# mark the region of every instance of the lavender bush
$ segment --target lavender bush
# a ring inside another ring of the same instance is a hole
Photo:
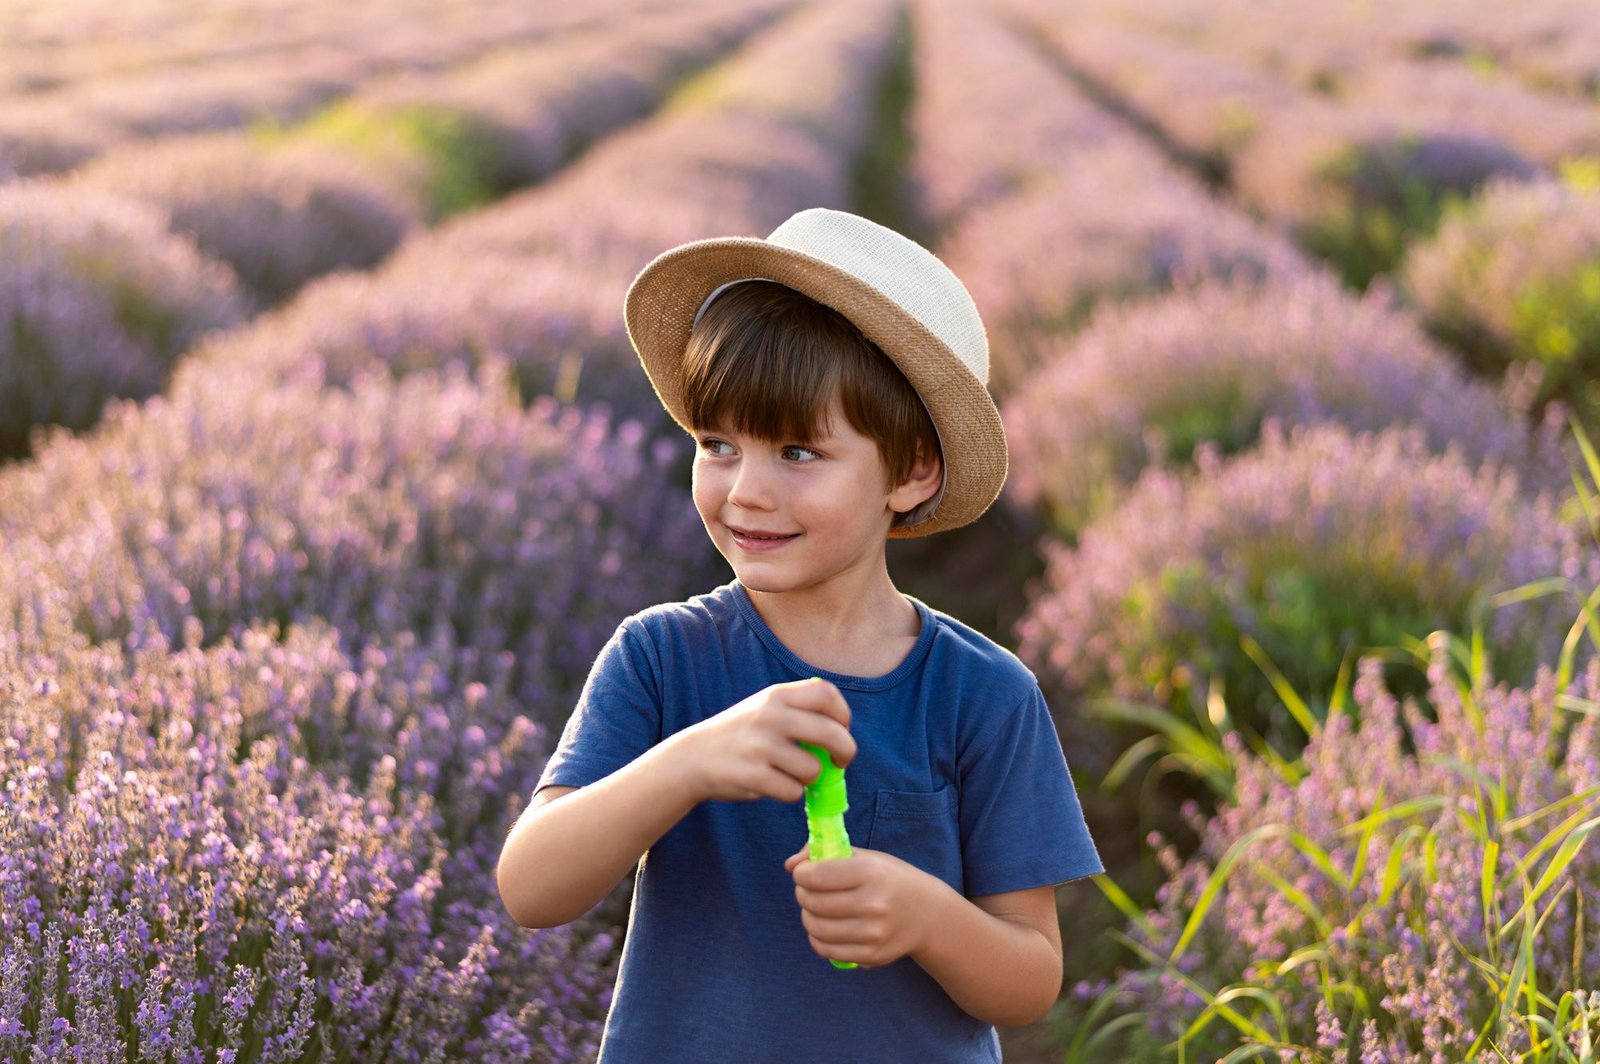
[[[1063,337],[1085,324],[1097,303],[1149,295],[1209,278],[1249,285],[1306,273],[1311,267],[1288,240],[1229,210],[1174,173],[1161,174],[1147,150],[1136,144],[1090,152],[1056,182],[970,213],[946,238],[940,249],[970,289],[992,330],[991,375],[997,393],[1013,394],[1027,375],[1051,358]],[[1103,197],[1113,188],[1119,197],[1108,218]]]
[[[93,640],[136,640],[151,624],[173,642],[195,621],[209,643],[257,620],[289,624],[322,617],[348,636],[352,654],[368,640],[443,639],[454,649],[440,664],[458,682],[486,681],[512,655],[511,692],[534,712],[562,720],[594,654],[623,616],[649,603],[708,587],[717,568],[680,481],[683,446],[648,442],[636,423],[612,427],[604,413],[557,409],[549,399],[522,411],[501,364],[489,364],[472,380],[461,374],[362,379],[349,390],[286,386],[261,392],[250,380],[214,374],[196,403],[160,399],[114,410],[103,432],[88,440],[57,435],[34,462],[0,473],[0,533],[9,546],[0,564],[0,620],[28,614],[50,601]]]
[[[1234,172],[1240,188],[1267,212],[1290,222],[1308,249],[1332,262],[1347,282],[1364,287],[1372,278],[1397,266],[1409,242],[1432,234],[1446,205],[1464,199],[1492,179],[1532,180],[1542,168],[1502,140],[1468,128],[1408,122],[1379,110],[1357,110],[1321,104],[1284,111],[1274,117],[1238,158]]]
[[[188,625],[181,647],[156,632],[135,651],[95,646],[47,619],[48,649],[27,650],[14,632],[0,638],[0,1052],[8,1059],[339,1060],[577,1060],[593,1058],[613,970],[614,936],[589,922],[531,935],[512,925],[486,884],[483,841],[462,828],[511,775],[522,781],[548,743],[525,718],[487,743],[476,709],[505,695],[475,691],[441,697],[425,652],[396,647],[350,659],[327,627],[292,628],[284,640],[256,626],[203,651],[198,622]],[[410,784],[430,764],[437,776],[425,786]]]
[[[406,245],[372,278],[332,277],[312,286],[283,312],[195,353],[190,365],[263,376],[264,384],[286,378],[341,386],[361,372],[397,372],[506,356],[515,361],[523,394],[605,402],[626,416],[662,422],[660,409],[625,335],[620,309],[628,280],[658,252],[683,241],[731,232],[763,235],[796,210],[818,205],[846,206],[851,160],[868,137],[867,91],[886,51],[892,25],[887,4],[806,10],[768,29],[739,54],[678,89],[663,115],[606,140],[546,185],[461,217]],[[196,389],[183,374],[172,385],[175,397]]]
[[[384,258],[422,219],[422,207],[399,182],[363,159],[301,141],[265,147],[242,135],[224,134],[168,140],[109,153],[74,174],[74,182],[153,204],[167,213],[173,230],[191,236],[203,251],[229,264],[261,305],[278,303],[316,276],[341,268],[368,268]]]
[[[69,100],[31,100],[26,106],[11,101],[0,114],[0,172],[7,180],[45,175],[68,170],[92,158],[107,146],[124,138],[105,121],[91,118]]]
[[[0,186],[0,458],[24,452],[30,430],[41,423],[81,427],[94,423],[109,396],[146,397],[162,387],[173,359],[207,332],[225,328],[244,318],[250,308],[229,268],[199,253],[191,241],[169,232],[161,213],[107,193],[84,189],[70,190],[32,181]]]
[[[1044,367],[1023,381],[1002,409],[1014,459],[1007,488],[1020,503],[1048,508],[1058,530],[1070,535],[1116,503],[1148,465],[1183,467],[1203,443],[1226,455],[1252,446],[1267,418],[1286,425],[1335,422],[1358,432],[1417,423],[1432,451],[1453,447],[1474,465],[1489,461],[1513,464],[1526,485],[1555,489],[1568,486],[1568,465],[1551,430],[1538,438],[1491,388],[1466,378],[1449,354],[1431,343],[1412,318],[1395,310],[1384,292],[1355,298],[1326,276],[1311,275],[1265,286],[1202,284],[1162,299],[1106,308],[1087,329],[1045,359]]]
[[[462,67],[395,78],[364,88],[344,117],[341,138],[366,142],[387,137],[391,124],[439,113],[455,116],[480,158],[474,161],[481,181],[493,192],[548,178],[589,143],[647,113],[676,81],[730,49],[772,19],[781,6],[771,0],[756,4],[725,2],[644,12],[515,47],[497,49]],[[440,144],[431,154],[434,167],[449,168],[454,162],[452,144]]]
[[[1081,94],[1020,36],[1007,30],[993,9],[923,0],[913,6],[916,41],[912,53],[916,90],[907,119],[913,150],[909,178],[920,212],[933,232],[942,233],[969,211],[1053,180],[1067,164],[1106,142],[1130,140],[1132,130]],[[984,144],[985,151],[972,151],[974,144]]]
[[[504,84],[506,108],[527,110],[545,70],[560,69],[577,88],[587,77],[561,60],[561,37],[602,27],[605,36],[662,37],[669,22],[720,21],[725,25],[760,17],[760,8],[741,13],[733,3],[701,4],[683,14],[655,11],[643,0],[606,0],[576,8],[470,0],[458,5],[392,5],[363,0],[333,8],[304,4],[242,2],[230,6],[227,20],[176,20],[155,5],[137,6],[127,18],[84,3],[74,12],[39,7],[18,16],[19,31],[0,42],[0,69],[34,68],[35,91],[14,95],[0,113],[0,168],[28,176],[61,173],[111,150],[144,139],[299,123],[342,98],[379,96],[398,79],[470,76],[485,58],[537,44],[539,52],[524,52],[523,81]],[[648,67],[646,53],[635,51],[633,58]]]
[[[1431,455],[1418,428],[1354,435],[1335,424],[1288,430],[1269,422],[1258,449],[1228,461],[1202,447],[1192,475],[1150,469],[1118,508],[1086,527],[1076,548],[1045,541],[1046,574],[1017,630],[1023,659],[1070,691],[1165,705],[1187,716],[1191,704],[1203,713],[1216,687],[1236,725],[1279,751],[1291,751],[1304,741],[1303,725],[1293,720],[1244,640],[1252,640],[1298,691],[1329,692],[1346,654],[1365,648],[1407,644],[1441,627],[1467,628],[1490,596],[1557,574],[1579,584],[1600,578],[1600,565],[1548,497],[1528,497],[1510,469],[1475,468],[1454,452]],[[1494,613],[1487,628],[1508,677],[1518,677],[1559,644],[1577,607],[1571,594],[1515,603]],[[1084,736],[1086,758],[1107,762],[1107,736],[1092,731]]]
[[[194,1043],[272,1059],[585,1059],[592,1056],[612,971],[616,912],[560,933],[529,936],[511,923],[492,888],[495,861],[597,649],[627,612],[708,587],[717,573],[682,485],[676,451],[594,411],[518,405],[502,363],[488,363],[476,377],[358,378],[347,391],[284,386],[264,392],[218,375],[197,407],[164,400],[119,406],[91,437],[56,435],[32,462],[0,472],[0,523],[9,546],[0,571],[0,676],[18,677],[4,733],[50,749],[9,751],[0,766],[63,765],[36,778],[38,815],[0,797],[0,825],[34,825],[24,852],[60,855],[15,883],[42,933],[0,925],[0,934],[30,946],[0,978],[0,1030],[17,1044],[141,1046],[160,1027],[180,1047],[191,1034],[171,1016],[202,1016]],[[79,766],[105,749],[114,793],[137,795],[141,814],[108,813],[77,794],[99,777]],[[129,934],[140,949],[41,981],[77,948]],[[92,823],[127,825],[105,843],[62,811],[82,808]],[[68,1000],[80,1001],[70,1032],[53,1024]],[[107,872],[112,853],[133,885]]]
[[[972,291],[991,336],[991,383],[1001,395],[1015,390],[1023,377],[1052,353],[1054,336],[1080,326],[1098,300],[1148,293],[1205,276],[1258,280],[1303,272],[1309,267],[1288,241],[1214,200],[1127,125],[1104,113],[1017,36],[992,19],[961,9],[928,4],[918,20],[928,43],[918,48],[929,84],[912,109],[918,138],[913,171],[940,232],[939,250]],[[978,154],[969,150],[979,128],[997,147]]]
[[[1181,35],[1156,33],[1131,24],[1117,12],[1080,4],[1066,10],[1042,0],[1006,0],[1004,7],[1021,27],[1108,94],[1125,112],[1181,152],[1203,172],[1219,182],[1227,177],[1234,155],[1254,139],[1264,116],[1297,103],[1303,95],[1274,72],[1189,44],[1212,20],[1187,17]]]
[[[1415,248],[1406,260],[1403,277],[1408,292],[1422,310],[1430,329],[1459,348],[1476,368],[1494,376],[1513,366],[1531,371],[1534,379],[1526,383],[1538,403],[1560,397],[1591,419],[1600,406],[1593,382],[1600,355],[1600,193],[1562,182],[1545,181],[1525,184],[1501,182],[1491,185],[1470,203],[1446,215],[1435,238]]]
[[[460,62],[486,48],[543,33],[573,18],[572,13],[510,12],[485,3],[439,11],[420,5],[397,11],[393,6],[359,2],[321,11],[308,4],[234,4],[226,21],[174,19],[149,5],[130,10],[128,19],[84,4],[75,12],[37,9],[28,13],[36,36],[18,35],[22,63],[39,67],[40,90],[9,99],[0,114],[0,156],[26,177],[64,172],[113,149],[144,139],[242,128],[251,123],[294,123],[382,75]],[[633,4],[614,0],[603,7],[627,11]],[[6,53],[0,66],[19,57]]]
[[[1492,686],[1486,670],[1457,668],[1446,640],[1433,654],[1426,700],[1401,700],[1385,686],[1377,658],[1363,661],[1351,711],[1331,716],[1295,763],[1279,768],[1250,756],[1234,734],[1223,741],[1237,775],[1235,800],[1207,822],[1189,813],[1201,838],[1198,852],[1184,861],[1159,836],[1151,839],[1170,878],[1148,915],[1130,907],[1128,943],[1142,961],[1109,983],[1079,985],[1076,993],[1134,1012],[1156,1042],[1179,1043],[1193,1059],[1214,1059],[1252,1045],[1254,1058],[1308,1062],[1567,1061],[1589,1053],[1600,1030],[1600,1009],[1591,978],[1600,965],[1600,940],[1589,908],[1600,887],[1600,856],[1586,842],[1600,811],[1600,664],[1594,661],[1574,679],[1566,659],[1525,687]],[[1158,1050],[1146,1042],[1123,1055],[1150,1060]]]
[[[144,138],[204,132],[239,127],[258,119],[299,120],[320,105],[352,87],[355,78],[348,61],[328,50],[287,62],[277,56],[258,61],[220,64],[204,69],[162,69],[126,77],[92,79],[62,91],[10,101],[0,117],[0,152],[22,176],[43,176],[73,168],[114,147]]]
[[[1564,98],[1537,90],[1491,63],[1475,62],[1419,62],[1412,60],[1366,63],[1350,78],[1341,98],[1350,108],[1379,110],[1403,99],[1405,112],[1428,116],[1429,123],[1439,128],[1469,129],[1500,141],[1539,164],[1553,170],[1566,161],[1591,156],[1600,149],[1600,126],[1590,100]]]

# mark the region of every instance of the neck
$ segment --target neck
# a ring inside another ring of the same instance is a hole
[[[804,661],[830,671],[856,675],[877,675],[891,670],[902,659],[919,634],[919,620],[914,606],[895,589],[885,566],[862,579],[841,587],[837,582],[821,587],[781,592],[746,591],[763,620],[780,641]]]

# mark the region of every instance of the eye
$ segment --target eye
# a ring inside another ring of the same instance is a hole
[[[702,437],[698,443],[699,449],[708,455],[717,456],[725,456],[732,453],[732,446],[725,441],[715,437]]]
[[[798,462],[808,462],[817,460],[822,457],[819,452],[807,447],[795,445],[783,447],[782,454],[785,459]]]

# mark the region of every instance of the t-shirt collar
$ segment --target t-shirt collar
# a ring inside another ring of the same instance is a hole
[[[914,597],[905,596],[917,611],[920,627],[917,642],[903,660],[891,671],[879,676],[859,676],[833,672],[810,665],[783,644],[762,618],[742,584],[736,578],[728,585],[741,616],[762,643],[798,679],[817,675],[843,689],[859,691],[880,691],[894,687],[917,671],[932,645],[935,633],[935,620],[928,606]]]

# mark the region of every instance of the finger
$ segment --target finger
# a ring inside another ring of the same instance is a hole
[[[851,891],[860,886],[863,880],[864,872],[862,863],[851,857],[822,861],[809,861],[793,870],[797,886],[815,892],[825,892],[829,893]]]
[[[783,726],[793,741],[812,744],[827,750],[835,765],[843,769],[852,761],[857,751],[857,744],[847,729],[831,717],[802,710],[793,710],[792,715],[786,718]],[[820,762],[808,755],[811,760],[812,771],[808,780],[813,782],[821,770]]]
[[[804,786],[813,783],[820,777],[822,769],[820,760],[811,752],[798,745],[799,741],[785,741],[779,740],[769,756],[770,760],[774,767],[788,775]]]
[[[803,914],[809,914],[818,918],[841,919],[858,915],[862,907],[859,897],[852,891],[828,892],[813,891],[797,886],[796,897]]]
[[[860,931],[856,922],[846,917],[826,917],[802,910],[802,924],[808,935],[825,945],[830,947],[857,944],[861,941]]]
[[[785,689],[785,701],[792,705],[813,712],[827,715],[848,730],[851,720],[851,710],[844,696],[834,684],[819,677],[812,677],[805,680],[796,681],[783,685]]]
[[[784,867],[786,872],[793,873],[794,869],[802,862],[809,860],[809,841],[799,851],[786,859]]]
[[[860,969],[869,969],[883,966],[881,962],[870,959],[873,955],[871,948],[858,945],[825,943],[807,936],[811,947],[818,955],[828,960],[851,964]]]
[[[787,803],[797,802],[804,797],[804,785],[790,774],[772,766],[767,766],[751,777],[747,785],[749,799],[768,797]]]

